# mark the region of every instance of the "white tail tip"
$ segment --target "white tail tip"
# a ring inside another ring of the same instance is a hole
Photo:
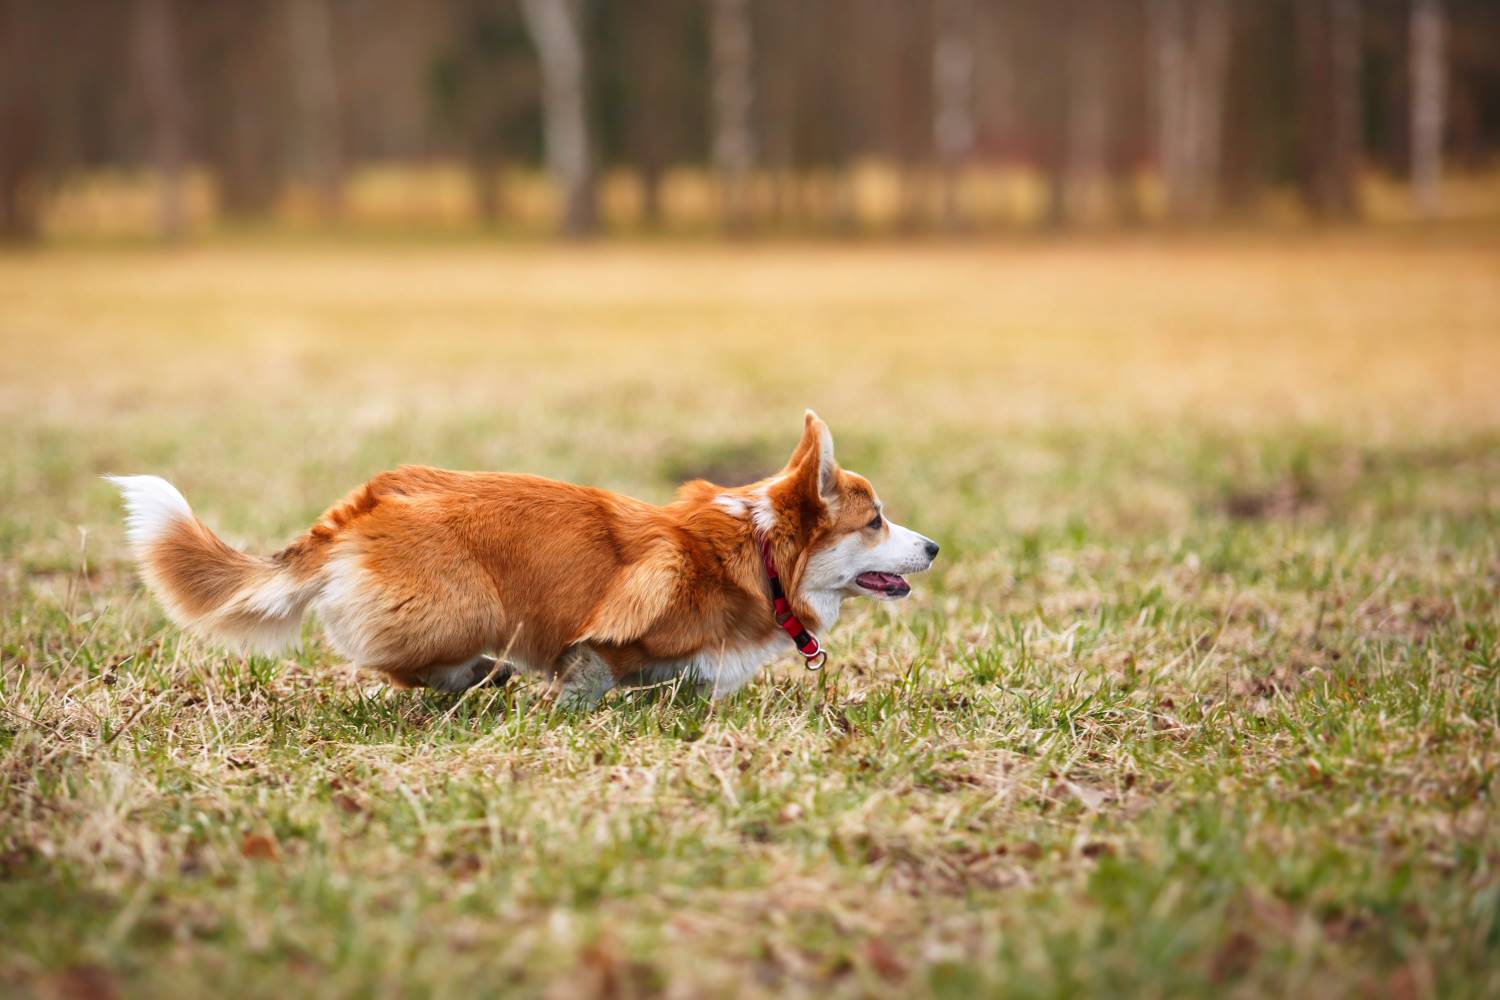
[[[193,517],[190,506],[178,490],[165,479],[152,475],[116,476],[103,476],[121,490],[127,513],[126,520],[127,536],[132,546],[138,550],[147,546],[160,537],[175,522]]]

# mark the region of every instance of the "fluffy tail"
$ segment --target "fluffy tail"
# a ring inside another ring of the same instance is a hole
[[[290,551],[271,558],[251,556],[228,546],[196,518],[178,489],[157,476],[106,476],[122,493],[126,509],[127,536],[145,582],[174,622],[192,632],[238,648],[273,651],[296,642],[305,608],[321,587],[321,553],[300,549],[294,556]]]

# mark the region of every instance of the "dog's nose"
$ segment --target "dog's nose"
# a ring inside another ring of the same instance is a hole
[[[929,559],[935,559],[941,549],[938,544],[928,538],[925,543],[925,550]]]

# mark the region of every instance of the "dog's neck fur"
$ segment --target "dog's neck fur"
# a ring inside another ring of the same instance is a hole
[[[778,476],[743,487],[726,488],[704,483],[687,484],[680,493],[681,499],[699,509],[716,533],[723,530],[725,518],[733,522],[733,558],[723,562],[728,581],[745,592],[757,596],[767,638],[779,631],[772,611],[770,585],[761,555],[761,539],[769,540],[771,557],[795,615],[810,629],[828,629],[836,623],[844,594],[838,591],[806,591],[802,585],[809,547],[817,524],[808,525],[806,516],[814,511],[808,504],[789,505],[771,492],[781,480]]]

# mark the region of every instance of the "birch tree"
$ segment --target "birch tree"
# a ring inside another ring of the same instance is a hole
[[[561,190],[563,199],[562,232],[573,237],[590,234],[597,229],[597,206],[588,124],[587,69],[581,31],[581,8],[577,0],[522,0],[521,9],[540,62],[545,146],[549,170]]]

